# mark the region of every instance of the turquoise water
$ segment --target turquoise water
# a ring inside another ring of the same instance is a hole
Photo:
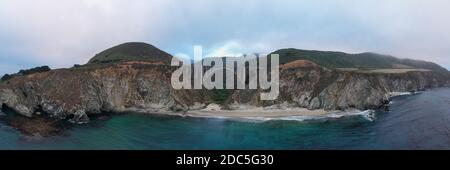
[[[369,121],[361,116],[300,122],[301,121],[277,121],[257,122],[199,118],[189,118],[135,114],[117,115],[113,116],[108,120],[95,120],[88,124],[75,126],[69,130],[64,135],[40,139],[31,139],[4,125],[0,125],[0,149],[450,149],[450,88],[441,88],[410,96],[397,97],[393,99],[390,112],[378,112],[375,121]]]

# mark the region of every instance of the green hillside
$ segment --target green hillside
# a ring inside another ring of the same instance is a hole
[[[91,59],[89,60],[88,64],[99,63],[106,63],[126,61],[161,61],[168,64],[171,60],[171,55],[149,44],[138,42],[129,42],[131,43],[126,43],[115,46],[104,51],[96,55]]]
[[[396,68],[400,66],[404,67],[426,69],[432,70],[440,72],[448,72],[446,69],[434,63],[424,61],[408,59],[401,59],[394,57],[390,56],[371,53],[350,54],[341,52],[321,51],[307,50],[303,50],[290,48],[288,49],[281,49],[274,52],[272,54],[280,54],[280,64],[282,64],[301,59],[308,60],[312,61],[322,66],[330,68]]]

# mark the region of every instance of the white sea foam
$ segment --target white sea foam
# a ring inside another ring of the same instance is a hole
[[[424,91],[416,91],[414,92],[390,92],[389,95],[391,97],[402,96],[409,95],[413,95],[422,93]]]
[[[399,96],[410,95],[414,93],[410,92],[390,92],[389,95],[390,97],[394,97]]]
[[[347,117],[361,116],[369,121],[373,121],[376,117],[375,112],[374,110],[368,110],[360,111],[362,110],[351,109],[353,110],[339,111],[331,112],[324,115],[305,116],[301,115],[295,116],[277,116],[267,117],[263,116],[241,117],[237,117],[215,116],[204,116],[192,115],[188,115],[186,116],[193,117],[201,118],[224,119],[238,121],[249,122],[258,123],[262,122],[275,121],[296,121],[300,122],[307,121],[316,120],[337,119]]]

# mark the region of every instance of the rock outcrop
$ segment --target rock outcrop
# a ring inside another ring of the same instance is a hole
[[[355,108],[363,110],[368,109],[376,109],[385,106],[389,101],[389,92],[400,92],[419,91],[432,88],[450,86],[450,76],[439,72],[429,71],[413,71],[402,73],[364,73],[348,71],[341,71],[322,67],[315,64],[294,61],[280,66],[280,95],[277,101],[260,101],[258,97],[259,93],[246,90],[236,91],[231,97],[229,102],[235,107],[239,105],[253,105],[260,106],[283,105],[287,104],[293,107],[302,107],[310,109],[343,110],[350,108]],[[294,68],[293,65],[299,65]]]
[[[119,112],[133,110],[139,110],[151,112],[186,110],[195,105],[194,101],[203,101],[201,91],[177,91],[172,89],[170,82],[171,70],[174,70],[170,66],[158,63],[146,62],[123,62],[113,64],[67,69],[54,70],[47,72],[28,75],[14,78],[0,84],[0,103],[5,107],[11,108],[18,113],[29,117],[33,116],[36,112],[43,112],[53,117],[62,118],[69,118],[72,122],[79,123],[86,122],[88,119],[87,114],[98,114],[104,112]]]
[[[168,65],[169,57],[155,60],[135,60],[121,59],[117,61],[109,61],[104,58],[111,54],[105,52],[96,60],[92,60],[88,64],[68,69],[61,69],[35,73],[14,77],[0,83],[0,104],[24,116],[31,117],[42,113],[58,119],[66,119],[74,123],[84,123],[90,120],[88,116],[108,112],[140,111],[145,112],[172,112],[203,108],[214,102],[214,92],[207,90],[176,90],[172,88],[170,78],[175,68]],[[238,109],[240,105],[263,106],[279,106],[300,107],[311,109],[323,108],[328,110],[354,108],[360,109],[377,108],[381,107],[389,101],[389,92],[398,91],[413,91],[436,87],[449,86],[450,82],[449,74],[431,71],[412,71],[404,73],[364,73],[338,70],[323,67],[307,60],[298,60],[280,65],[280,97],[274,101],[260,101],[258,90],[232,90],[224,101],[220,104],[229,109]],[[145,50],[144,54],[153,54]]]

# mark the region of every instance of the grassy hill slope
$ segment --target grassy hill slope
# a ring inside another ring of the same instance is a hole
[[[439,72],[448,72],[446,69],[434,63],[430,62],[417,60],[407,59],[402,59],[390,56],[371,53],[350,54],[341,52],[321,51],[307,50],[303,50],[290,48],[288,49],[281,49],[274,52],[272,54],[280,54],[280,64],[282,64],[297,60],[309,60],[314,62],[322,66],[330,68],[381,68],[385,69],[390,68],[410,68],[427,69]]]
[[[107,63],[125,61],[160,61],[168,64],[171,60],[172,56],[169,54],[149,44],[138,42],[129,42],[131,43],[126,43],[118,45],[103,51],[95,56],[89,60],[88,64],[101,63]]]

